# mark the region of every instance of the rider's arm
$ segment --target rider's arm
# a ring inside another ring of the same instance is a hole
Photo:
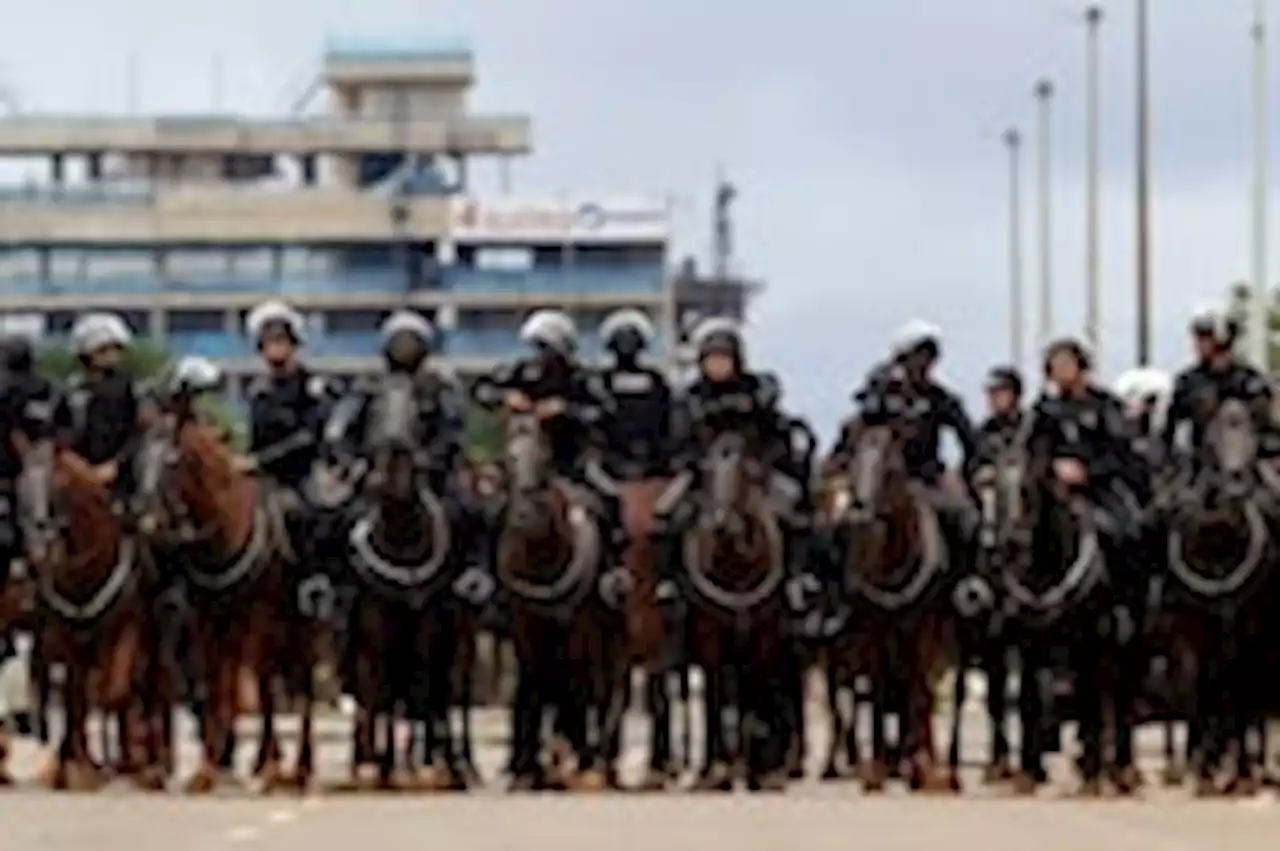
[[[963,467],[967,472],[977,460],[979,439],[978,434],[960,399],[951,393],[945,393],[941,409],[941,423],[953,431],[962,448]]]
[[[367,419],[369,394],[364,382],[356,383],[349,393],[332,406],[322,430],[322,447],[327,452],[354,451],[363,444]]]
[[[1176,435],[1180,424],[1190,416],[1190,395],[1185,378],[1179,378],[1173,392],[1171,400],[1160,437],[1160,443],[1165,457],[1172,457]]]

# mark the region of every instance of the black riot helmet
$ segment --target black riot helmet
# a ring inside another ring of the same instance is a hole
[[[620,363],[633,364],[648,347],[654,335],[652,323],[644,313],[633,309],[623,309],[610,314],[601,325],[601,339],[606,349],[614,354]]]
[[[985,387],[989,391],[1008,390],[1016,397],[1021,398],[1024,388],[1022,376],[1017,368],[1009,365],[995,366],[988,372]]]
[[[31,373],[34,368],[34,351],[30,339],[23,335],[13,334],[0,337],[0,355],[3,359],[3,368],[12,375],[23,375]]]

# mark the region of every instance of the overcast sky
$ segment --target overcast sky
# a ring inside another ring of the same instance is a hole
[[[302,90],[326,36],[465,37],[476,49],[481,80],[473,104],[478,111],[532,113],[537,154],[514,170],[516,191],[674,192],[683,197],[681,242],[705,255],[710,185],[717,161],[725,163],[740,187],[739,240],[744,268],[770,282],[750,322],[753,360],[783,373],[791,403],[829,428],[845,407],[848,388],[883,349],[893,327],[913,317],[929,318],[946,330],[945,374],[972,399],[987,365],[1007,356],[1005,161],[998,135],[1011,122],[1032,129],[1031,84],[1040,73],[1054,76],[1060,87],[1055,156],[1057,318],[1062,332],[1079,328],[1083,269],[1083,4],[1070,0],[792,0],[788,2],[561,0],[442,2],[422,0],[235,0],[179,5],[167,0],[48,0],[9,5],[0,32],[0,77],[28,110],[161,110],[212,111],[214,55],[222,55],[224,108],[258,113],[282,109]],[[1171,365],[1185,354],[1184,319],[1194,304],[1214,299],[1249,270],[1250,73],[1249,0],[1157,0],[1153,32],[1155,207],[1154,272],[1159,302],[1157,341],[1160,358]],[[1105,92],[1104,265],[1108,371],[1130,362],[1133,350],[1133,1],[1111,0],[1104,36]],[[140,89],[130,96],[129,53],[137,53]],[[1035,245],[1028,219],[1028,274],[1034,269]]]

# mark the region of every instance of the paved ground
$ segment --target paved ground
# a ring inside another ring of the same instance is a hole
[[[729,848],[744,851],[798,847],[811,851],[859,846],[874,851],[918,851],[932,848],[1035,851],[1158,851],[1201,851],[1214,845],[1236,851],[1273,850],[1280,841],[1280,801],[1269,793],[1247,801],[1192,802],[1185,793],[1151,788],[1141,800],[1082,802],[1064,797],[1066,782],[1035,800],[1007,800],[970,782],[973,790],[962,799],[913,798],[898,790],[874,799],[863,798],[852,786],[806,781],[782,796],[714,795],[506,796],[493,786],[468,796],[431,797],[319,795],[305,798],[283,795],[262,799],[239,790],[193,801],[177,795],[145,796],[124,787],[94,795],[57,795],[25,786],[0,795],[0,847],[7,851],[82,851],[90,847],[136,851],[202,851],[239,846],[285,851],[393,851],[433,845],[479,851],[520,848],[603,848],[609,851]],[[327,721],[322,771],[329,778],[342,777],[344,766],[343,721]],[[33,775],[39,756],[29,743],[19,746],[14,767],[19,777]],[[491,743],[482,749],[482,768],[493,778],[504,755]],[[488,717],[479,724],[490,741],[501,733],[501,718]],[[644,755],[633,748],[630,763],[636,768]],[[975,758],[983,743],[972,742]]]

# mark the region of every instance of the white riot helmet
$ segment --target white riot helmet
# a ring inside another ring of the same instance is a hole
[[[740,361],[745,358],[745,343],[739,322],[727,317],[712,317],[697,323],[690,335],[690,342],[699,360],[709,354],[722,353],[729,355]]]
[[[417,311],[401,310],[391,315],[381,326],[380,331],[383,352],[389,359],[406,367],[416,368],[430,353],[434,346],[436,335],[436,330],[432,323]],[[404,339],[407,335],[413,341],[408,344],[411,355],[404,355]]]
[[[1228,348],[1233,345],[1241,331],[1241,323],[1237,317],[1215,306],[1207,306],[1195,311],[1190,324],[1190,331],[1197,336],[1211,339],[1218,346]]]
[[[173,365],[167,387],[171,393],[182,393],[197,394],[211,392],[220,388],[224,377],[221,368],[207,358],[199,356],[184,356]]]
[[[82,315],[76,321],[71,331],[71,340],[75,353],[81,357],[89,357],[110,346],[129,347],[132,342],[132,333],[122,318],[114,313],[97,312]]]
[[[520,340],[525,344],[551,350],[565,356],[571,355],[577,346],[577,328],[572,319],[561,310],[544,309],[534,312],[523,324],[519,333]]]
[[[640,310],[628,308],[614,311],[605,318],[600,327],[600,337],[605,348],[620,357],[634,357],[649,347],[656,335],[654,327],[648,316]]]
[[[1149,417],[1149,424],[1152,429],[1157,431],[1162,428],[1172,396],[1174,387],[1174,379],[1168,372],[1155,368],[1135,368],[1124,372],[1116,380],[1114,389],[1124,406],[1127,417],[1134,419],[1146,413]]]
[[[932,348],[935,359],[940,353],[942,332],[937,325],[922,319],[912,319],[899,328],[892,339],[890,349],[891,356],[897,360],[926,348]]]
[[[251,311],[246,318],[245,325],[246,335],[257,345],[261,345],[264,334],[273,326],[281,327],[286,331],[296,345],[303,345],[306,341],[305,323],[302,316],[285,302],[273,299],[260,304]]]

